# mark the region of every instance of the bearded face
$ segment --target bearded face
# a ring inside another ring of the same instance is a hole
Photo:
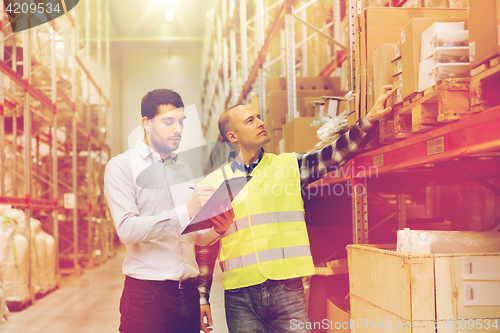
[[[177,108],[170,104],[166,105],[162,105],[158,106],[158,113],[153,119],[149,120],[147,125],[145,128],[152,148],[162,156],[168,156],[173,151],[177,149],[180,143],[181,138],[184,125],[185,114],[183,108]]]

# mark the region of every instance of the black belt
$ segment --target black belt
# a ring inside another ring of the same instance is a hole
[[[158,281],[154,280],[145,280],[137,279],[126,275],[126,282],[134,284],[145,285],[145,284],[158,286],[160,288],[171,289],[175,288],[176,289],[185,289],[189,287],[193,287],[197,288],[197,282],[198,278],[197,277],[185,279],[180,281],[174,280],[162,280]]]

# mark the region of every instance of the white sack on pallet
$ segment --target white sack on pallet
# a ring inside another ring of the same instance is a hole
[[[0,324],[3,324],[7,322],[9,313],[9,310],[6,303],[6,299],[3,291],[3,287],[1,281],[0,284]]]
[[[19,234],[24,235],[25,233],[25,220],[26,220],[24,211],[16,209],[7,209],[1,214],[12,219],[16,221],[16,223],[12,226]]]
[[[442,254],[465,253],[481,253],[500,252],[500,232],[484,232],[462,231],[432,231],[412,230],[406,228],[403,230],[399,230],[397,236],[397,252],[408,254]]]
[[[17,232],[17,224],[14,219],[7,217],[8,218],[3,217],[2,219],[4,223],[0,223],[4,240],[7,236],[6,244],[2,244],[1,251],[3,254],[2,278],[3,282],[3,289],[6,300],[10,302],[21,302],[27,300],[29,297],[28,284],[28,242],[26,238]]]
[[[32,218],[30,219],[31,241],[31,285],[33,286],[36,293],[44,293],[47,289],[46,264],[46,249],[45,236],[42,234],[41,223],[39,220]]]
[[[42,231],[42,233],[45,237],[46,261],[46,265],[45,267],[46,271],[46,275],[47,291],[53,290],[56,286],[57,282],[56,281],[56,261],[55,246],[55,242],[54,237]]]

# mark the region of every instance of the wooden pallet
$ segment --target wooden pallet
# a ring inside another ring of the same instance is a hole
[[[28,307],[32,305],[32,301],[29,297],[28,299],[21,301],[10,301],[12,302],[7,301],[7,306],[10,312],[18,312],[22,311]]]
[[[380,120],[379,125],[379,143],[384,144],[389,144],[394,142],[395,140],[394,123],[394,118],[391,116],[387,116]]]
[[[449,78],[440,81],[434,86],[412,96],[407,99],[401,104],[394,106],[394,115],[395,139],[401,139],[406,138],[415,133],[427,131],[445,123],[460,119],[471,114],[470,103],[470,99],[469,78],[453,79]]]
[[[35,298],[37,300],[42,298],[46,296],[59,288],[58,287],[56,284],[56,286],[49,290],[42,292],[40,292],[36,293]]]
[[[470,85],[471,109],[476,112],[481,111],[500,105],[500,57],[492,59],[481,65],[471,70],[471,76],[472,74]]]

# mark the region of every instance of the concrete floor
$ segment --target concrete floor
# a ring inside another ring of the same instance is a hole
[[[117,256],[100,266],[93,269],[85,270],[83,275],[76,277],[67,277],[62,279],[60,288],[38,301],[33,305],[21,312],[10,313],[8,322],[0,326],[0,333],[114,333],[118,332],[119,320],[119,302],[123,286],[124,277],[121,270],[121,265],[126,252],[124,246],[117,248]],[[214,281],[211,299],[214,328],[213,333],[227,333],[223,301],[223,290],[221,282],[221,272],[219,267],[214,276]]]

